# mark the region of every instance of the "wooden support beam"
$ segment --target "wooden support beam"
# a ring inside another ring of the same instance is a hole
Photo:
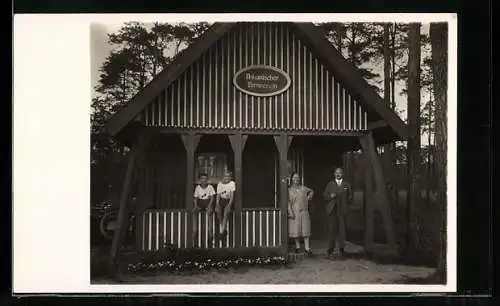
[[[151,207],[152,198],[151,193],[151,183],[150,174],[151,174],[148,156],[146,151],[148,150],[151,144],[151,138],[149,133],[142,133],[139,141],[136,159],[136,169],[138,184],[138,197],[137,206],[133,209],[135,209],[135,213],[141,214],[147,209]]]
[[[241,235],[241,225],[242,207],[243,201],[242,194],[243,182],[242,163],[243,153],[246,142],[248,135],[237,134],[233,135],[229,135],[228,137],[230,141],[234,155],[234,178],[236,186],[234,213],[236,217],[235,218],[234,230],[236,239],[235,243],[235,247],[240,247],[242,242]]]
[[[137,155],[139,150],[137,140],[132,147],[131,150],[128,163],[120,198],[117,221],[117,226],[115,230],[109,257],[108,268],[111,273],[116,273],[116,266],[115,264],[117,255],[121,246],[122,246],[123,240],[128,227],[128,219],[129,207],[127,207],[129,203],[129,196],[130,186],[132,181],[133,171],[135,166]]]
[[[368,130],[372,130],[383,127],[387,127],[388,126],[387,122],[386,122],[382,120],[378,120],[380,121],[376,121],[368,123],[367,128]]]
[[[363,150],[363,161],[365,165],[365,174],[364,197],[364,215],[365,227],[364,244],[365,252],[370,253],[373,251],[375,226],[374,225],[375,217],[374,213],[375,213],[374,193],[372,163],[371,165],[370,157],[368,153],[368,143],[366,138],[359,138],[359,141]]]
[[[192,211],[193,207],[194,179],[194,166],[195,152],[200,140],[201,135],[190,132],[191,133],[181,134],[181,137],[185,147],[187,156],[186,190],[185,197],[185,206],[190,216]],[[192,225],[193,219],[189,216],[187,219],[187,230],[188,240],[187,246],[188,248],[193,246],[193,223]]]
[[[396,242],[394,228],[389,199],[382,168],[381,162],[376,150],[375,143],[372,133],[370,132],[359,142],[363,146],[363,150],[368,153],[372,167],[376,186],[376,199],[382,216],[388,245],[393,255],[398,255],[398,250]]]
[[[227,129],[218,128],[216,129],[201,128],[196,130],[196,132],[201,134],[218,135],[230,135],[236,133],[240,133],[248,135],[263,135],[272,136],[276,135],[277,131],[275,130],[257,130],[245,129],[247,130]],[[288,131],[287,134],[291,136],[346,136],[359,137],[363,135],[363,131],[353,131],[331,130],[329,131]],[[172,134],[177,134],[180,132],[182,133],[191,131],[191,128],[179,127],[146,127],[147,130],[151,131],[151,133]]]
[[[284,255],[288,254],[288,208],[287,210],[288,202],[288,186],[287,182],[288,174],[287,170],[288,156],[288,151],[293,137],[283,133],[278,136],[273,136],[279,153],[279,163],[280,191],[279,196],[281,216],[281,240],[282,246],[281,248]]]

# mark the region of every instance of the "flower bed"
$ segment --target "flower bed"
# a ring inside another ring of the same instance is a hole
[[[168,272],[177,273],[181,272],[200,273],[216,270],[224,271],[252,267],[254,266],[275,268],[286,267],[289,263],[286,257],[272,251],[264,251],[256,249],[237,250],[211,249],[213,250],[199,249],[181,250],[169,249],[167,248],[157,252],[146,254],[134,263],[127,264],[127,271],[135,273],[160,272]]]
[[[188,260],[182,261],[169,259],[161,260],[155,263],[145,263],[141,261],[135,264],[128,264],[128,271],[137,273],[146,272],[205,272],[215,270],[225,270],[256,266],[263,267],[279,267],[286,266],[288,262],[285,257],[279,256],[274,257],[239,258],[220,260],[210,258],[202,261],[194,261]]]

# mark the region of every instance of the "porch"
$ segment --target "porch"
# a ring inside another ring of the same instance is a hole
[[[184,144],[181,134],[152,131],[147,138],[149,140],[139,150],[130,196],[137,198],[134,210],[135,217],[135,233],[137,249],[143,252],[157,251],[168,246],[179,248],[281,248],[284,253],[287,246],[287,198],[288,178],[292,172],[298,172],[302,179],[302,183],[313,189],[316,195],[310,203],[313,239],[324,239],[326,235],[326,223],[321,197],[324,188],[332,176],[334,167],[342,165],[342,149],[357,141],[357,137],[337,136],[314,136],[310,135],[288,136],[290,140],[286,151],[281,155],[278,148],[280,136],[265,134],[241,135],[246,140],[238,155],[238,148],[233,149],[231,139],[232,135],[222,134],[200,134],[194,152],[189,153]],[[237,189],[233,213],[227,225],[227,236],[213,245],[209,239],[218,227],[218,221],[214,213],[209,215],[205,212],[192,212],[192,191],[198,182],[196,178],[201,171],[209,175],[209,184],[215,186],[220,181],[225,170],[232,170],[235,174]],[[198,235],[193,235],[193,224],[198,228]],[[214,226],[209,229],[209,218]],[[286,156],[281,162],[280,155]]]

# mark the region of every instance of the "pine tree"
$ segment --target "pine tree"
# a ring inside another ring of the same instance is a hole
[[[391,102],[391,91],[393,84],[391,77],[391,67],[394,60],[391,57],[392,53],[391,46],[390,35],[393,25],[389,23],[384,23],[382,26],[382,47],[384,74],[383,82],[384,86],[384,100],[388,106],[394,109],[391,105],[396,103]],[[386,172],[386,176],[391,196],[392,194],[392,202],[396,205],[398,201],[397,192],[397,188],[395,183],[396,179],[394,151],[394,143],[392,142],[384,146],[384,161]]]
[[[421,55],[420,36],[420,23],[412,23],[409,25],[408,46],[408,81],[407,85],[408,95],[408,128],[409,134],[407,148],[408,154],[408,184],[407,195],[408,199],[407,216],[407,244],[408,250],[413,251],[419,248],[419,228],[418,212],[420,201],[420,149],[421,145],[420,136],[420,104],[421,100],[420,87],[420,59]]]
[[[422,158],[425,160],[426,172],[425,182],[422,182],[422,187],[425,187],[426,193],[426,201],[428,208],[431,202],[431,190],[435,188],[433,184],[434,178],[432,171],[434,158],[433,154],[434,148],[433,142],[435,138],[434,135],[434,112],[433,89],[433,80],[430,44],[429,35],[422,35],[422,48],[421,73],[421,85],[422,93],[427,95],[427,100],[422,103],[421,114],[421,133],[426,136],[427,145],[423,147]]]
[[[405,68],[407,61],[405,58],[407,56],[408,44],[408,31],[409,27],[408,24],[393,23],[390,33],[391,65],[391,98],[392,108],[395,109],[396,81],[405,80],[407,79],[407,75],[404,75],[401,70]]]
[[[419,235],[418,230],[419,224],[418,215],[418,211],[420,203],[420,143],[420,52],[420,23],[411,23],[408,35],[408,130],[409,132],[407,149],[408,151],[408,209],[407,214],[408,218],[407,245],[410,251],[419,249]]]
[[[448,39],[448,30],[447,23],[431,23],[430,28],[430,38],[432,49],[432,68],[435,104],[435,120],[436,124],[435,131],[436,145],[435,156],[437,168],[436,173],[438,184],[438,193],[437,202],[439,206],[441,218],[440,231],[440,253],[436,275],[439,281],[446,283],[446,209],[447,201],[446,196],[447,184],[446,180],[447,174],[447,90],[448,83],[447,81]]]
[[[97,203],[107,196],[102,193],[115,183],[115,178],[121,177],[121,167],[116,166],[124,161],[127,150],[112,139],[103,134],[99,133],[99,129],[109,117],[121,108],[143,87],[171,62],[173,58],[205,31],[208,27],[208,23],[183,24],[173,24],[155,23],[150,26],[136,22],[125,23],[116,33],[108,34],[108,42],[113,48],[100,68],[100,78],[95,89],[97,93],[91,103],[92,112],[91,117],[92,132],[91,137],[91,176],[99,179],[92,180],[92,190],[97,191],[92,193],[92,202]]]
[[[325,29],[327,38],[342,55],[357,68],[361,75],[370,83],[374,90],[379,92],[380,88],[377,86],[380,75],[374,71],[372,67],[364,66],[368,63],[376,61],[379,54],[375,45],[374,36],[376,36],[377,27],[371,23],[322,23],[318,25]]]
[[[204,23],[187,24],[183,23],[175,24],[155,23],[150,27],[138,22],[128,22],[118,32],[108,35],[109,42],[114,48],[101,67],[101,73],[99,83],[95,90],[102,96],[106,96],[114,102],[113,112],[117,110],[142,88],[170,63],[174,57],[178,55],[180,51],[191,43],[207,29],[210,24]]]

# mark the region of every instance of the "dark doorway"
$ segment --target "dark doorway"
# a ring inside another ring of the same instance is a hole
[[[248,137],[243,154],[243,208],[254,208],[277,207],[277,194],[278,190],[277,179],[277,150],[272,136],[254,136],[252,135]]]
[[[315,191],[315,196],[310,203],[311,229],[312,239],[317,240],[322,240],[327,239],[327,222],[322,195],[326,186],[333,176],[334,168],[341,165],[341,155],[339,149],[339,143],[332,137],[310,137],[297,142],[297,145],[302,147],[304,151],[304,175],[305,179],[304,184]]]

